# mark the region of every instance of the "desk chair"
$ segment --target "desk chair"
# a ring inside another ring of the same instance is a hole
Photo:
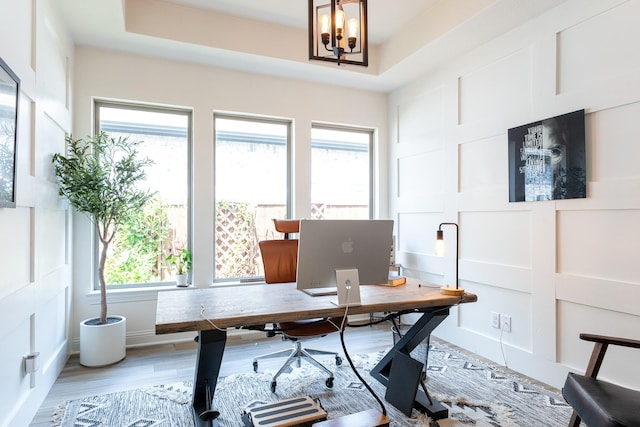
[[[321,337],[337,331],[336,326],[341,324],[343,318],[329,318],[327,319],[315,319],[285,322],[281,322],[276,325],[281,332],[284,338],[293,341],[295,347],[291,350],[285,350],[256,357],[253,361],[253,369],[257,372],[259,359],[288,356],[286,361],[273,377],[271,384],[271,391],[275,392],[277,384],[277,378],[283,371],[295,361],[299,367],[303,357],[309,362],[328,374],[329,376],[325,383],[328,388],[333,388],[334,377],[332,372],[315,359],[311,355],[331,355],[335,356],[336,365],[341,365],[343,359],[335,352],[302,348],[301,341],[307,339]],[[289,238],[291,233],[299,233],[299,220],[284,220],[274,219],[275,227],[277,231],[285,234],[285,239],[265,240],[259,242],[265,273],[265,280],[266,284],[295,282],[296,278],[297,264],[298,240]]]
[[[622,338],[618,338],[587,334],[580,334],[581,339],[595,343],[585,374],[568,373],[562,392],[565,399],[574,410],[568,427],[579,427],[581,420],[589,426],[597,427],[635,427],[640,426],[640,391],[633,390],[600,380],[596,378],[600,369],[608,345],[615,345],[636,348],[640,348],[640,341]]]

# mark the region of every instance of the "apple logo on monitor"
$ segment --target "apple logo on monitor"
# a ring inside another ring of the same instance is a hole
[[[350,238],[349,240],[343,242],[342,245],[342,252],[345,253],[352,253],[353,251],[353,242]]]

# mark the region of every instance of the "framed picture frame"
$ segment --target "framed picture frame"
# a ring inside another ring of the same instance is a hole
[[[585,114],[585,109],[572,112],[508,129],[509,159],[509,202],[557,200],[563,199],[586,198]]]
[[[0,57],[0,208],[15,208],[16,204],[17,152],[17,136],[18,112],[20,93],[20,80],[7,64]]]

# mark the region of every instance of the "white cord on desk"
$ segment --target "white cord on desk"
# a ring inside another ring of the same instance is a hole
[[[340,332],[344,331],[345,324],[348,317],[348,313],[349,305],[348,306],[349,298],[349,290],[351,289],[351,285],[350,280],[347,280],[346,285],[346,296],[345,301],[346,299],[347,304],[345,307],[345,311],[340,327],[339,327],[329,319],[329,322]]]
[[[217,330],[222,332],[226,332],[226,328],[220,328],[217,326],[209,319],[204,315],[206,308],[204,304],[201,304],[201,308],[200,315]]]
[[[341,324],[340,326],[336,325],[330,318],[327,319],[329,323],[330,323],[340,332],[344,331],[344,329],[348,315],[348,306],[345,307],[345,312],[342,319]]]

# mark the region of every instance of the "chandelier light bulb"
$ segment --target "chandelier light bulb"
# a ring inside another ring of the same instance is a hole
[[[339,41],[340,40],[342,39],[344,35],[344,31],[345,15],[344,10],[340,7],[341,8],[336,10],[336,20],[335,24],[336,32],[336,37]]]
[[[352,18],[348,20],[348,37],[352,38],[356,38],[357,37],[358,29],[358,20],[354,18]]]
[[[321,34],[329,34],[330,30],[330,19],[329,15],[325,14],[320,17],[320,30]]]

